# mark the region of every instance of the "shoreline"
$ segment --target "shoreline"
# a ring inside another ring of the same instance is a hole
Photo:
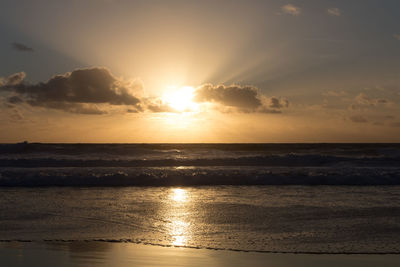
[[[180,247],[172,247],[127,243],[93,241],[89,242],[82,241],[66,242],[18,242],[0,242],[0,261],[7,266],[14,266],[18,267],[29,266],[111,266],[119,267],[132,266],[219,266],[277,266],[281,267],[296,266],[319,266],[323,265],[331,267],[348,266],[361,266],[365,267],[380,266],[397,267],[400,260],[400,254],[388,254],[384,255],[372,254],[311,254],[289,253],[264,253],[237,251],[186,248]]]
[[[99,243],[114,244],[126,244],[146,246],[163,248],[184,249],[201,250],[218,251],[250,253],[269,254],[278,254],[301,255],[400,255],[400,251],[398,252],[328,252],[306,251],[291,251],[255,250],[251,250],[228,248],[209,247],[197,246],[180,246],[176,245],[160,244],[147,242],[135,241],[127,239],[120,240],[114,239],[102,239],[80,240],[74,240],[54,239],[50,240],[46,239],[40,240],[29,240],[20,239],[16,240],[0,240],[0,249],[3,244],[12,243],[20,243],[37,244],[82,244]]]

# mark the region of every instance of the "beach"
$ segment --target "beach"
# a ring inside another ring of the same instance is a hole
[[[400,259],[400,255],[366,255],[354,254],[350,255],[340,254],[303,254],[281,253],[266,253],[244,252],[168,247],[122,243],[90,242],[8,242],[0,244],[0,255],[2,266],[30,266],[34,267],[49,266],[113,266],[117,267],[136,266],[172,266],[176,267],[185,266],[208,266],[212,267],[233,266],[262,266],[281,267],[298,266],[302,267],[317,266],[337,267],[341,266],[364,267],[381,266],[396,267]]]

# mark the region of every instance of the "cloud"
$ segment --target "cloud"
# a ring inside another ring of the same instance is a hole
[[[9,99],[0,96],[0,111],[1,109],[0,117],[0,121],[5,121],[13,123],[21,122],[25,120],[24,116],[17,106],[16,104],[20,103],[18,101],[14,99],[16,101],[14,105],[13,100],[13,98]]]
[[[1,78],[0,76],[0,86],[12,86],[20,84],[24,79],[25,79],[26,75],[24,72],[20,72],[7,76],[9,77]]]
[[[20,121],[24,120],[24,116],[23,115],[18,109],[13,109],[11,115],[10,114],[10,119],[14,121]]]
[[[343,97],[348,95],[347,92],[346,92],[342,90],[343,91],[329,91],[325,93],[321,94],[324,96],[339,97]]]
[[[71,72],[54,76],[47,81],[32,84],[24,81],[26,76],[24,72],[16,73],[4,78],[0,78],[0,92],[6,93],[4,100],[5,104],[12,105],[28,105],[32,107],[39,107],[49,109],[59,110],[70,113],[99,115],[111,112],[124,112],[129,113],[150,112],[154,113],[171,112],[181,112],[171,107],[167,100],[157,97],[146,97],[139,93],[143,91],[143,84],[139,82],[128,82],[120,78],[115,77],[108,69],[100,67],[94,67],[85,69],[77,69]],[[289,106],[289,101],[283,98],[275,97],[268,97],[261,93],[259,89],[253,86],[245,86],[233,85],[229,86],[221,85],[204,84],[194,90],[194,101],[201,107],[207,108],[210,103],[219,111],[228,112],[237,112],[280,113]]]
[[[366,118],[360,115],[354,115],[356,116],[351,116],[350,119],[352,122],[359,123],[366,123],[369,121]]]
[[[23,122],[25,120],[24,116],[21,112],[21,111],[14,107],[12,107],[5,111],[5,112],[7,116],[9,122],[17,123],[19,122]]]
[[[12,43],[12,46],[15,50],[23,52],[33,52],[34,50],[34,49],[23,44],[21,43],[16,42]]]
[[[398,40],[400,41],[400,34],[393,34],[393,37]]]
[[[364,93],[360,93],[354,97],[353,102],[349,107],[350,111],[354,115],[349,115],[349,119],[353,122],[358,123],[370,123],[373,125],[385,125],[385,122],[392,121],[396,119],[396,117],[392,115],[393,110],[387,108],[393,108],[393,102],[387,99],[383,98],[374,98],[369,96]],[[392,113],[388,113],[389,110]]]
[[[169,113],[177,112],[176,110],[171,107],[167,104],[161,101],[162,100],[158,100],[154,102],[149,102],[147,103],[146,108],[151,112],[159,113],[166,112],[171,112]]]
[[[391,120],[395,119],[396,117],[392,115],[386,115],[384,118],[384,119]]]
[[[281,7],[282,12],[290,15],[296,16],[300,15],[302,11],[301,8],[300,8],[296,6],[291,4],[288,4]]]
[[[269,103],[268,107],[271,108],[278,109],[285,108],[289,107],[289,101],[285,99],[282,100],[275,97],[273,97],[269,99]]]
[[[12,104],[16,104],[24,102],[23,101],[20,97],[16,96],[12,96],[10,97],[9,97],[7,101]]]
[[[127,109],[126,112],[129,113],[137,113],[140,112],[136,109]]]
[[[128,105],[135,109],[141,109],[141,100],[133,94],[136,90],[141,89],[142,84],[126,82],[113,76],[108,69],[96,67],[87,69],[78,69],[68,73],[54,76],[46,82],[42,82],[35,84],[24,83],[25,73],[16,73],[4,79],[0,90],[13,92],[15,95],[11,101],[17,102],[17,97],[32,106],[36,106],[62,110],[73,113],[94,114],[103,114],[104,112],[99,109],[99,104],[118,105]]]
[[[387,104],[390,102],[386,99],[378,98],[372,98],[363,93],[361,93],[355,97],[355,100],[358,105],[369,106],[376,106],[380,104]]]
[[[245,86],[233,85],[229,86],[221,85],[204,84],[196,89],[194,100],[199,103],[209,102],[210,103],[215,103],[225,107],[229,107],[234,108],[238,111],[243,112],[251,112],[274,113],[280,113],[279,109],[289,107],[289,102],[285,99],[281,99],[274,97],[268,98],[260,92],[258,88],[251,86]]]
[[[108,113],[108,109],[99,104],[79,103],[56,102],[48,102],[39,104],[35,102],[28,101],[28,103],[32,106],[37,106],[52,109],[61,110],[65,112],[80,114],[95,115],[99,115],[106,114]]]
[[[393,104],[394,103],[388,100],[389,99],[381,98],[373,98],[363,93],[359,93],[354,99],[355,104],[354,102],[351,106],[350,104],[350,109],[356,110],[370,108],[375,108],[385,106],[389,106]]]
[[[328,8],[327,11],[328,14],[332,16],[341,16],[341,10],[339,8],[331,7],[333,8]]]

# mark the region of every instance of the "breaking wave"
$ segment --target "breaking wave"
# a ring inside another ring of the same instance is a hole
[[[15,169],[11,168],[0,172],[0,186],[186,186],[209,185],[400,185],[400,168],[346,168],[288,167],[245,167],[163,167],[135,168],[48,168]]]
[[[129,145],[51,144],[12,144],[0,146],[0,186],[184,186],[207,185],[400,185],[400,146],[395,144],[223,144],[183,144]]]

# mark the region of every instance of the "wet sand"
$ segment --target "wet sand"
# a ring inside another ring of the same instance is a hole
[[[322,266],[326,267],[345,266],[358,266],[362,267],[375,266],[397,267],[400,260],[400,254],[387,254],[383,255],[371,254],[303,254],[281,253],[267,253],[222,251],[203,249],[197,249],[173,247],[165,247],[148,245],[125,243],[97,242],[1,242],[0,247],[0,258],[1,266],[113,266],[117,267],[130,266],[222,266],[277,266],[281,267],[292,266]]]

